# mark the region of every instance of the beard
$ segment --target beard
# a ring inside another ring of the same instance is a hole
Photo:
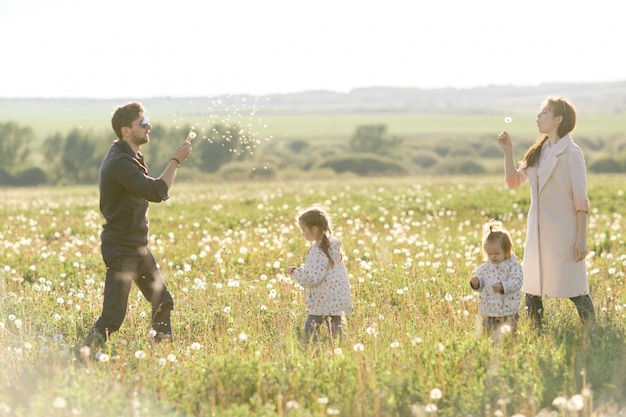
[[[141,136],[137,136],[133,135],[131,140],[135,145],[140,146],[149,142],[150,138],[148,133],[144,134],[146,135]]]

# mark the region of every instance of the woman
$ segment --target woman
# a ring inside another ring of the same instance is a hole
[[[523,263],[524,279],[522,290],[525,294],[525,302],[528,313],[534,325],[538,327],[542,325],[543,308],[542,297],[552,297],[571,298],[584,325],[595,323],[595,310],[589,294],[585,260],[587,252],[586,240],[587,218],[589,210],[589,202],[587,197],[585,161],[581,150],[573,141],[569,134],[575,126],[576,114],[574,106],[566,99],[549,96],[542,104],[536,121],[538,129],[542,136],[529,148],[517,169],[514,162],[511,138],[507,132],[499,133],[498,142],[503,151],[506,180],[509,188],[516,188],[528,181],[531,189],[531,202],[528,215],[526,240]]]

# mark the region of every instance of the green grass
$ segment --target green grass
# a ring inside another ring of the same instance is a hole
[[[297,182],[175,184],[168,202],[150,207],[152,248],[175,299],[173,344],[153,346],[148,342],[149,304],[133,289],[124,326],[107,345],[108,361],[92,361],[81,367],[74,364],[72,350],[101,311],[104,270],[99,251],[100,219],[96,187],[0,189],[1,286],[0,329],[0,416],[127,416],[326,416],[410,416],[414,415],[465,416],[491,415],[499,408],[505,416],[517,413],[530,417],[551,406],[554,399],[584,393],[587,410],[576,415],[608,415],[608,406],[626,406],[625,344],[624,237],[623,177],[590,176],[591,211],[587,241],[594,252],[587,259],[592,296],[598,313],[599,327],[591,334],[581,331],[572,303],[567,300],[546,300],[546,330],[538,335],[522,317],[517,337],[506,337],[497,343],[475,333],[476,299],[468,284],[473,268],[481,262],[480,243],[481,225],[490,218],[502,219],[511,232],[521,258],[529,189],[508,191],[500,177],[489,177],[427,177]],[[299,209],[314,203],[325,204],[334,216],[334,233],[343,240],[356,312],[347,318],[346,337],[338,347],[327,341],[306,348],[300,336],[305,317],[302,291],[282,272],[287,265],[303,263],[307,246],[293,219]],[[441,389],[442,399],[430,399],[432,389]],[[424,407],[434,403],[439,411],[425,414]]]

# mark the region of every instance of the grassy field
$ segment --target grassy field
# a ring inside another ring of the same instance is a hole
[[[518,333],[493,340],[476,332],[477,300],[468,283],[474,268],[481,262],[480,246],[481,224],[492,218],[501,219],[512,232],[518,256],[522,257],[529,189],[507,191],[500,176],[347,180],[304,183],[298,182],[174,184],[169,202],[151,206],[151,246],[177,305],[173,317],[174,343],[152,346],[147,336],[150,320],[149,305],[133,287],[125,323],[97,360],[76,364],[73,349],[101,312],[104,270],[99,251],[100,218],[96,187],[0,189],[1,284],[0,331],[0,416],[9,416],[411,416],[535,416],[553,409],[554,416],[617,416],[626,404],[626,297],[624,285],[625,248],[622,228],[626,228],[623,177],[589,176],[592,211],[589,219],[587,267],[599,325],[593,332],[582,331],[571,301],[546,300],[546,330],[537,334],[522,317]],[[298,210],[314,203],[324,204],[334,216],[334,234],[343,241],[356,312],[346,320],[346,338],[337,345],[328,340],[307,347],[300,336],[305,317],[303,291],[282,272],[287,265],[303,263],[308,248],[294,220]]]
[[[257,133],[258,138],[320,140],[344,140],[350,137],[358,125],[377,124],[387,125],[389,134],[398,135],[410,141],[416,139],[449,137],[454,138],[491,136],[504,129],[525,140],[532,140],[538,136],[535,125],[535,109],[529,109],[528,113],[520,114],[507,112],[488,114],[418,114],[396,113],[352,113],[328,112],[293,114],[264,114],[262,105],[257,109],[251,107],[183,110],[158,107],[150,108],[150,100],[143,102],[147,106],[152,123],[165,126],[185,128],[193,124],[199,131],[210,129],[214,123],[237,124]],[[113,109],[108,103],[97,100],[85,100],[85,102],[70,108],[60,102],[46,101],[36,104],[28,102],[0,102],[0,122],[14,121],[24,126],[32,126],[41,141],[50,135],[59,132],[65,134],[75,128],[87,129],[112,135],[110,124],[110,114]],[[580,114],[575,132],[577,137],[599,138],[608,139],[626,136],[626,113],[607,113]],[[512,117],[512,124],[505,123],[505,117]]]

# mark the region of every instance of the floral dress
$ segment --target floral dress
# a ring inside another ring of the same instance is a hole
[[[335,265],[331,266],[328,258],[320,247],[320,242],[315,242],[309,249],[304,266],[296,268],[292,275],[305,290],[305,299],[308,315],[332,316],[347,315],[353,313],[353,307],[347,271],[342,258],[341,247],[341,241],[329,235],[330,246],[329,251]]]
[[[479,282],[479,286],[477,290],[479,293],[479,306],[480,312],[483,317],[500,317],[513,316],[519,314],[521,297],[521,289],[523,281],[523,274],[522,267],[514,254],[510,258],[498,263],[487,262],[481,265],[475,270],[474,275],[478,277]],[[499,283],[503,284],[504,294],[497,293],[493,290],[492,286]]]

